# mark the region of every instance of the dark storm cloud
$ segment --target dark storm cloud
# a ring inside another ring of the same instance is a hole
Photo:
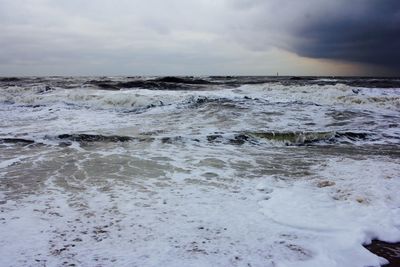
[[[293,51],[302,56],[317,58],[323,58],[353,61],[383,65],[389,67],[400,68],[400,0],[354,0],[350,1],[338,1],[341,3],[331,9],[322,6],[315,9],[305,11],[303,21],[299,21],[299,25],[291,28],[289,33],[295,37],[295,40],[290,47]]]
[[[391,73],[397,73],[400,69],[400,0],[300,0],[296,1],[290,0],[231,0],[230,5],[237,13],[234,20],[230,21],[229,32],[233,34],[235,39],[251,49],[259,51],[275,47],[292,52],[304,57],[318,59],[330,59],[344,62],[367,63],[366,67],[374,65],[383,67]]]

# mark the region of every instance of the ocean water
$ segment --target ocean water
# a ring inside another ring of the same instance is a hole
[[[400,242],[400,79],[307,77],[51,77],[0,78],[0,266],[378,266],[388,261],[368,251],[364,246],[375,239],[387,242]]]

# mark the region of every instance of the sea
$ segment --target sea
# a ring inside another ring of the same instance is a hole
[[[393,245],[400,240],[400,78],[215,76],[187,77],[4,77],[0,78],[0,266],[261,266],[265,267],[314,266],[379,266],[400,257],[399,246]],[[392,244],[387,250],[378,244]]]

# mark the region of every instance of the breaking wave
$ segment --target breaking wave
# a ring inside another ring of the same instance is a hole
[[[155,94],[150,90],[138,89],[134,90],[112,91],[96,90],[88,88],[64,89],[46,86],[22,87],[8,87],[0,90],[0,103],[35,106],[41,105],[46,106],[59,104],[72,106],[76,105],[91,108],[119,108],[123,109],[132,108],[147,108],[175,104],[194,104],[188,107],[197,107],[204,104],[212,103],[241,102],[245,101],[250,102],[252,106],[259,106],[268,103],[299,103],[317,105],[339,105],[358,107],[369,109],[381,109],[396,110],[400,109],[400,90],[392,89],[356,88],[341,84],[333,86],[324,86],[314,85],[306,87],[296,86],[286,86],[279,84],[263,85],[244,85],[234,89],[214,90],[195,90],[182,92],[170,91],[161,91]]]

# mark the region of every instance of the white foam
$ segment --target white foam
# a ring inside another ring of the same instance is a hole
[[[274,102],[294,102],[296,101],[311,102],[322,105],[342,105],[374,110],[376,109],[399,110],[400,106],[400,91],[395,88],[390,88],[386,89],[380,88],[357,88],[342,84],[318,86],[320,85],[294,86],[287,86],[279,84],[273,84],[264,86],[262,90],[269,93],[263,97]],[[244,88],[250,90],[251,86],[246,85]]]
[[[388,242],[396,242],[400,240],[400,210],[398,206],[400,199],[396,189],[400,186],[398,175],[400,168],[399,164],[377,160],[342,160],[332,159],[327,166],[319,171],[318,180],[328,180],[332,182],[329,186],[321,188],[317,186],[316,182],[300,181],[284,187],[275,188],[268,199],[260,202],[261,210],[271,221],[289,228],[297,232],[309,234],[310,240],[303,244],[305,248],[313,251],[316,256],[310,262],[292,266],[349,266],[350,261],[355,266],[377,266],[385,262],[371,254],[361,245],[376,238]],[[271,187],[274,181],[270,180]]]

